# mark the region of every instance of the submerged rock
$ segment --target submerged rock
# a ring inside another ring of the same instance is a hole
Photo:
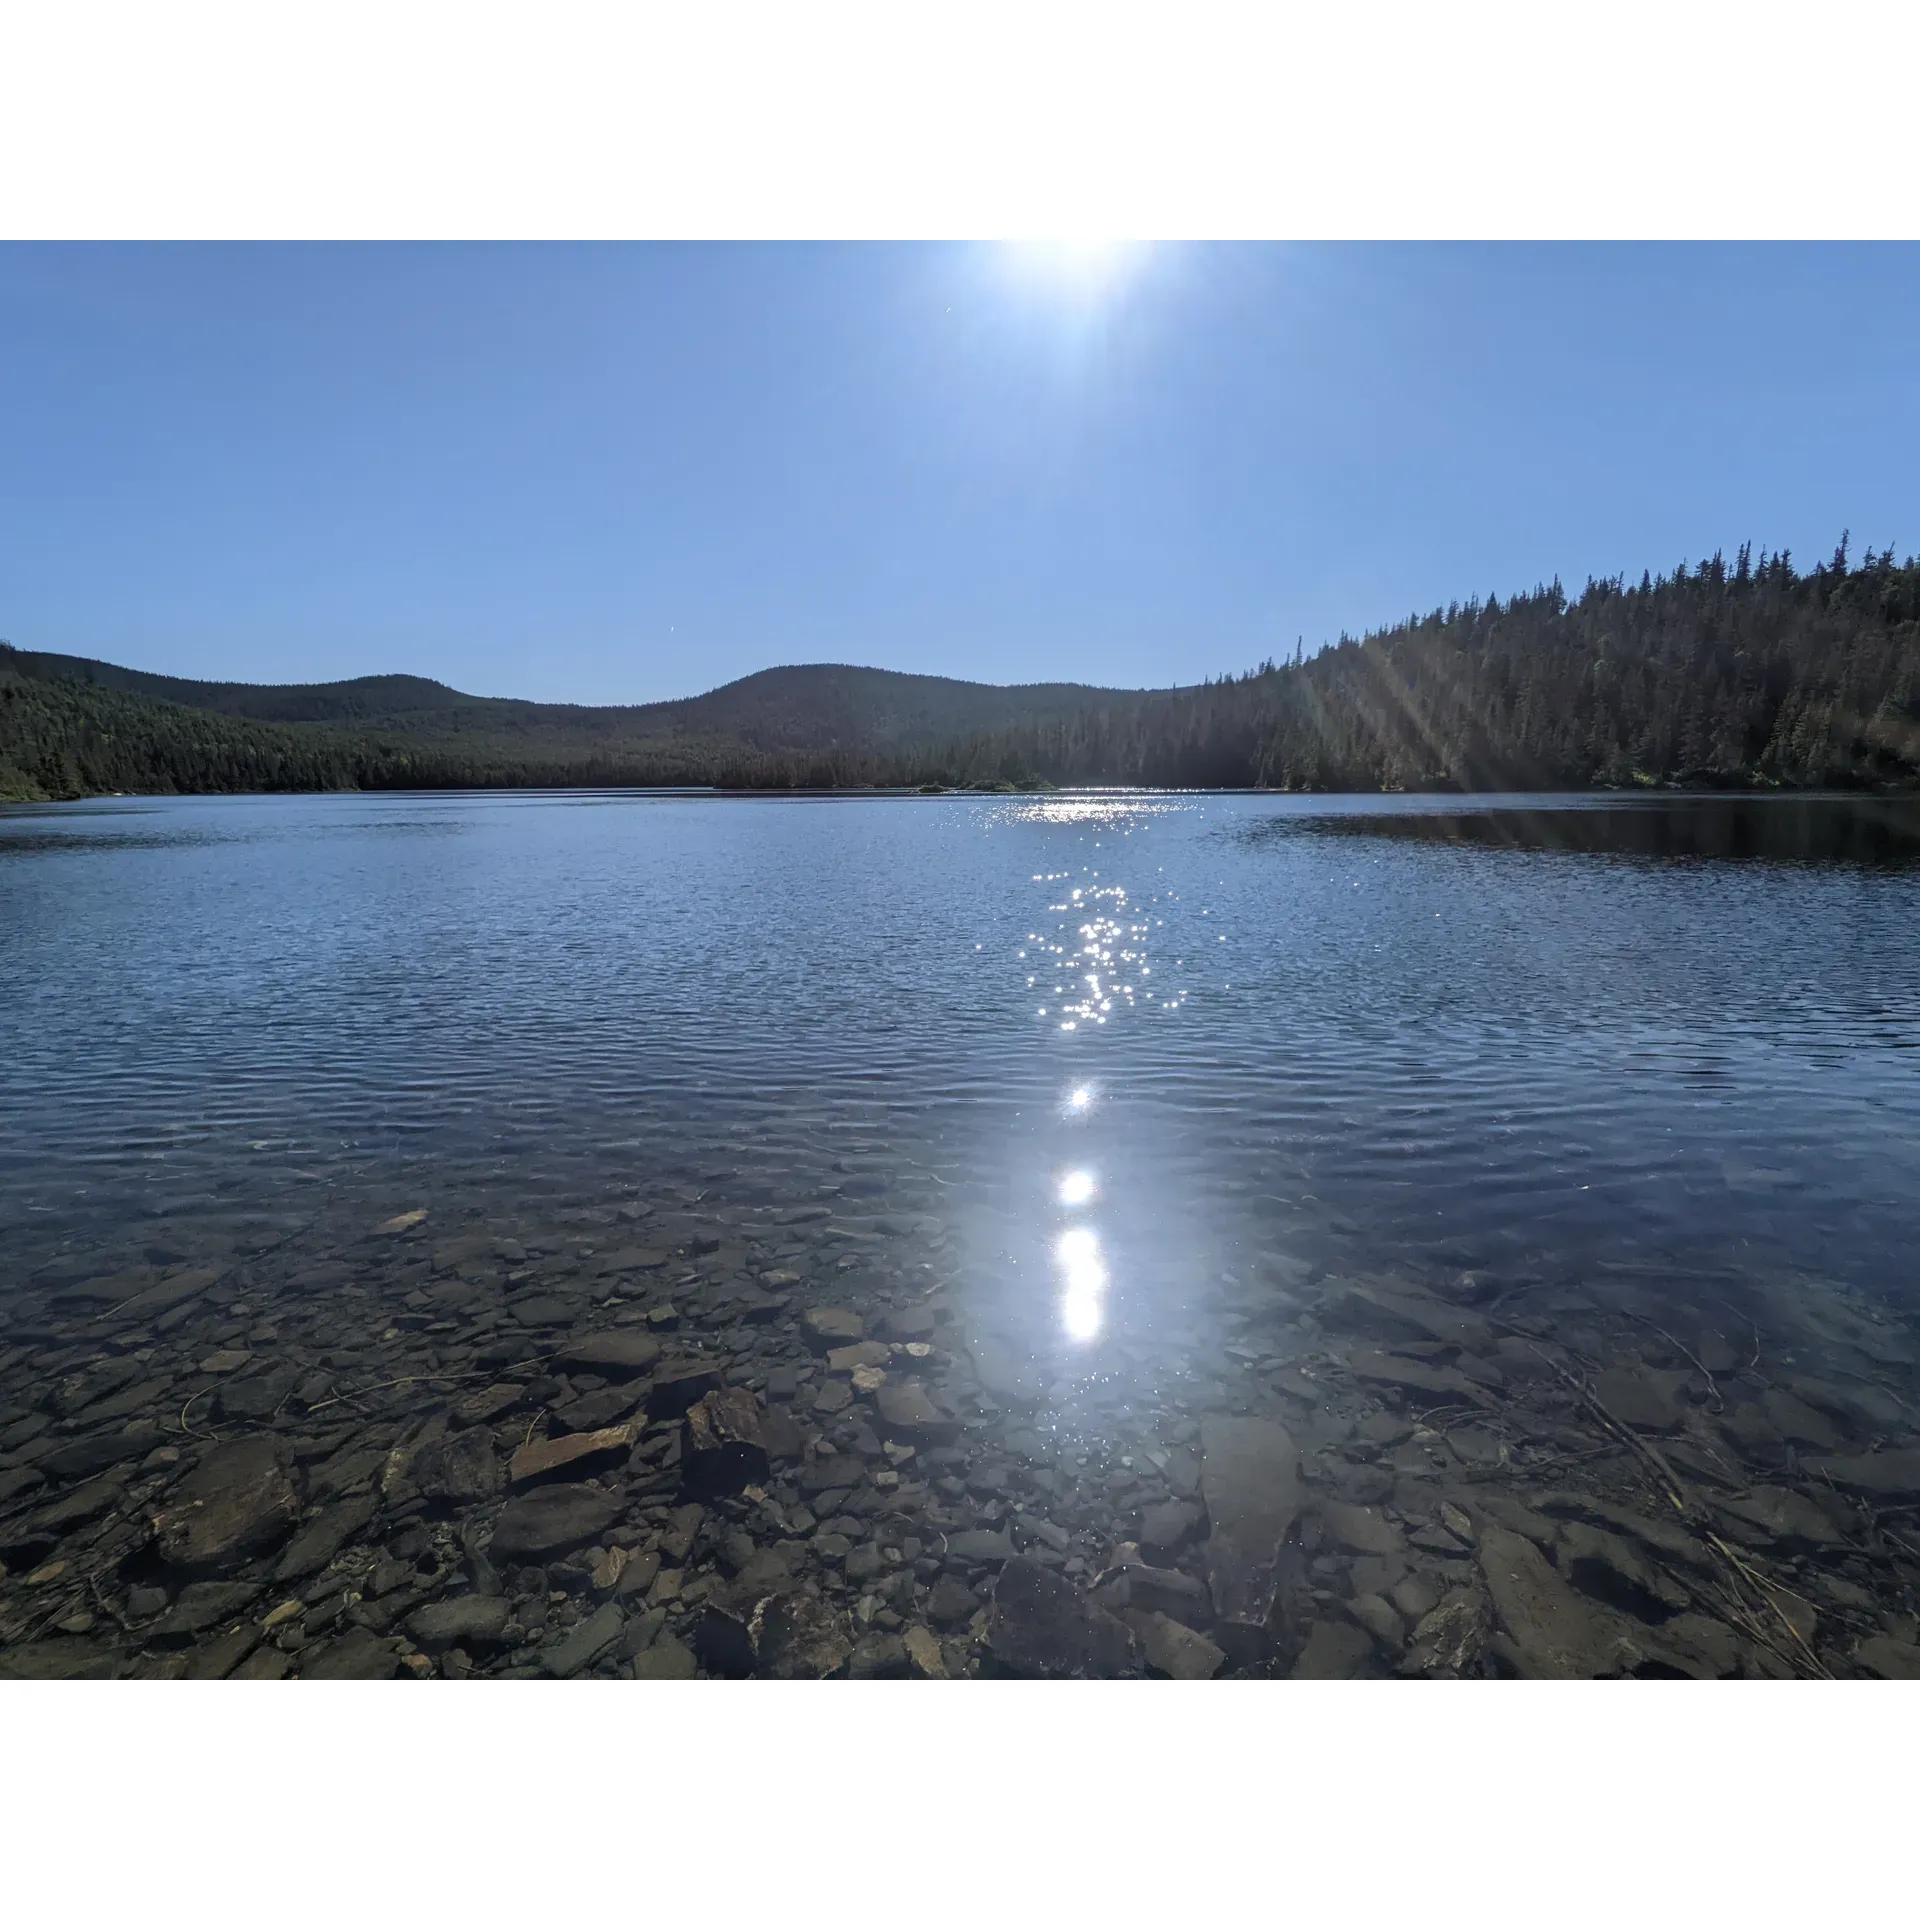
[[[881,1427],[899,1441],[918,1446],[951,1445],[958,1437],[961,1425],[957,1416],[937,1406],[916,1380],[880,1385],[876,1395],[876,1409]]]
[[[1491,1526],[1481,1536],[1479,1558],[1495,1617],[1513,1652],[1519,1672],[1527,1678],[1588,1678],[1613,1673],[1638,1662],[1636,1652],[1613,1622],[1572,1588],[1525,1537]]]
[[[1360,1627],[1348,1623],[1320,1620],[1313,1623],[1304,1646],[1290,1669],[1289,1678],[1301,1681],[1355,1678],[1368,1663],[1373,1651],[1372,1637]]]
[[[1829,1515],[1810,1498],[1792,1489],[1763,1485],[1744,1498],[1725,1502],[1725,1511],[1785,1543],[1816,1548],[1837,1548],[1846,1544],[1844,1536]]]
[[[770,1678],[825,1678],[843,1671],[855,1651],[845,1616],[815,1592],[802,1590],[770,1599],[762,1612],[759,1636],[760,1671]]]
[[[595,1540],[618,1522],[624,1503],[619,1495],[586,1485],[560,1484],[538,1488],[508,1502],[495,1524],[490,1551],[504,1559],[540,1559]]]
[[[590,1471],[595,1464],[606,1465],[610,1456],[625,1456],[635,1439],[635,1427],[625,1423],[609,1428],[526,1442],[515,1452],[509,1464],[509,1476],[516,1486],[533,1484],[570,1471]]]
[[[635,1331],[617,1331],[590,1335],[567,1346],[554,1363],[563,1369],[619,1377],[641,1374],[652,1368],[659,1359],[662,1349],[659,1341],[649,1335]]]
[[[278,1583],[303,1579],[325,1568],[371,1523],[379,1503],[371,1494],[346,1499],[322,1510],[290,1543],[273,1569],[273,1577]]]
[[[312,1680],[368,1680],[393,1678],[399,1666],[399,1656],[393,1644],[364,1629],[354,1629],[307,1656],[302,1665],[301,1678]]]
[[[1687,1377],[1678,1373],[1609,1369],[1596,1376],[1592,1383],[1592,1392],[1603,1409],[1619,1422],[1638,1429],[1660,1432],[1677,1430],[1684,1420]]]
[[[1854,1456],[1827,1456],[1807,1459],[1804,1464],[1815,1473],[1845,1489],[1881,1497],[1920,1497],[1920,1449],[1901,1449]]]
[[[638,1680],[691,1680],[697,1677],[698,1667],[695,1655],[684,1642],[671,1636],[663,1636],[635,1657],[631,1667],[632,1677]]]
[[[1113,1676],[1131,1665],[1131,1638],[1125,1626],[1110,1614],[1089,1604],[1084,1594],[1063,1576],[1026,1557],[1018,1555],[1007,1562],[996,1583],[986,1639],[986,1647],[1007,1672],[1028,1677]]]
[[[743,1388],[722,1388],[709,1393],[687,1412],[683,1469],[688,1489],[705,1497],[736,1493],[750,1485],[765,1484],[772,1472],[760,1407],[753,1394]]]
[[[569,1678],[590,1665],[609,1649],[626,1629],[626,1616],[617,1603],[606,1602],[558,1641],[542,1649],[541,1670],[550,1678]]]
[[[206,1573],[241,1565],[262,1554],[292,1529],[300,1509],[299,1489],[282,1443],[264,1436],[219,1444],[179,1487],[174,1503],[156,1521],[162,1561],[183,1573]]]
[[[1487,1595],[1476,1586],[1460,1586],[1432,1607],[1418,1621],[1400,1672],[1415,1678],[1462,1678],[1479,1671],[1492,1621]]]
[[[1920,1680],[1920,1648],[1884,1635],[1863,1639],[1854,1649],[1855,1662],[1877,1676],[1889,1679]]]
[[[1483,1387],[1469,1380],[1456,1369],[1377,1352],[1359,1352],[1351,1356],[1347,1365],[1355,1378],[1367,1384],[1395,1388],[1417,1400],[1444,1404],[1464,1402],[1482,1406],[1494,1405],[1493,1396]]]
[[[1157,1613],[1137,1617],[1136,1635],[1149,1670],[1173,1679],[1211,1679],[1227,1659],[1223,1650],[1204,1636],[1165,1615]]]
[[[1394,1555],[1404,1550],[1406,1542],[1402,1529],[1373,1508],[1330,1502],[1322,1509],[1321,1518],[1324,1530],[1331,1539],[1354,1553],[1372,1556]]]
[[[1221,1620],[1263,1628],[1275,1597],[1278,1552],[1301,1506],[1297,1450],[1287,1430],[1274,1421],[1248,1417],[1212,1417],[1202,1424],[1201,1492],[1211,1527],[1204,1559],[1215,1612]]]
[[[408,1616],[403,1624],[409,1637],[431,1651],[442,1652],[455,1643],[491,1647],[505,1643],[512,1631],[513,1613],[511,1603],[505,1598],[466,1594],[448,1600],[429,1603]]]

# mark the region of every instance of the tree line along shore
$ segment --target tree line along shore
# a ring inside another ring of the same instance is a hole
[[[1456,603],[1372,633],[1196,686],[1147,692],[1064,685],[1007,688],[839,665],[772,669],[691,700],[599,709],[479,698],[402,674],[296,689],[170,680],[75,657],[0,648],[0,798],[41,801],[108,793],[225,793],[536,787],[699,787],[744,790],[965,789],[999,791],[1096,784],[1315,791],[1537,791],[1636,786],[1882,790],[1920,787],[1920,561],[1870,551],[1855,563],[1844,539],[1830,560],[1801,573],[1786,552],[1722,556],[1660,576],[1592,581],[1573,599],[1556,583],[1509,597]]]

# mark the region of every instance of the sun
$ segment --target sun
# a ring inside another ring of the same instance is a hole
[[[1001,243],[1008,273],[1021,286],[1074,305],[1098,305],[1122,288],[1137,273],[1148,251],[1146,242],[1110,238],[1081,237],[1069,239],[1028,239]]]

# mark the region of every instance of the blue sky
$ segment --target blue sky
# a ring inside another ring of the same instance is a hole
[[[1920,550],[1920,247],[1160,246],[1106,258],[985,246],[0,247],[0,638],[188,676],[281,681],[413,670],[477,692],[609,703],[681,696],[775,663],[836,660],[1000,681],[1188,682],[1468,595],[1668,566],[1752,539],[1813,562],[1837,541]]]

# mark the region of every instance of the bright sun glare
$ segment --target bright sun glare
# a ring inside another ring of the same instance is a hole
[[[1147,250],[1145,242],[1082,238],[1067,240],[1030,240],[1005,243],[1004,251],[1009,269],[1020,283],[1065,302],[1094,306],[1115,292],[1139,269]]]

